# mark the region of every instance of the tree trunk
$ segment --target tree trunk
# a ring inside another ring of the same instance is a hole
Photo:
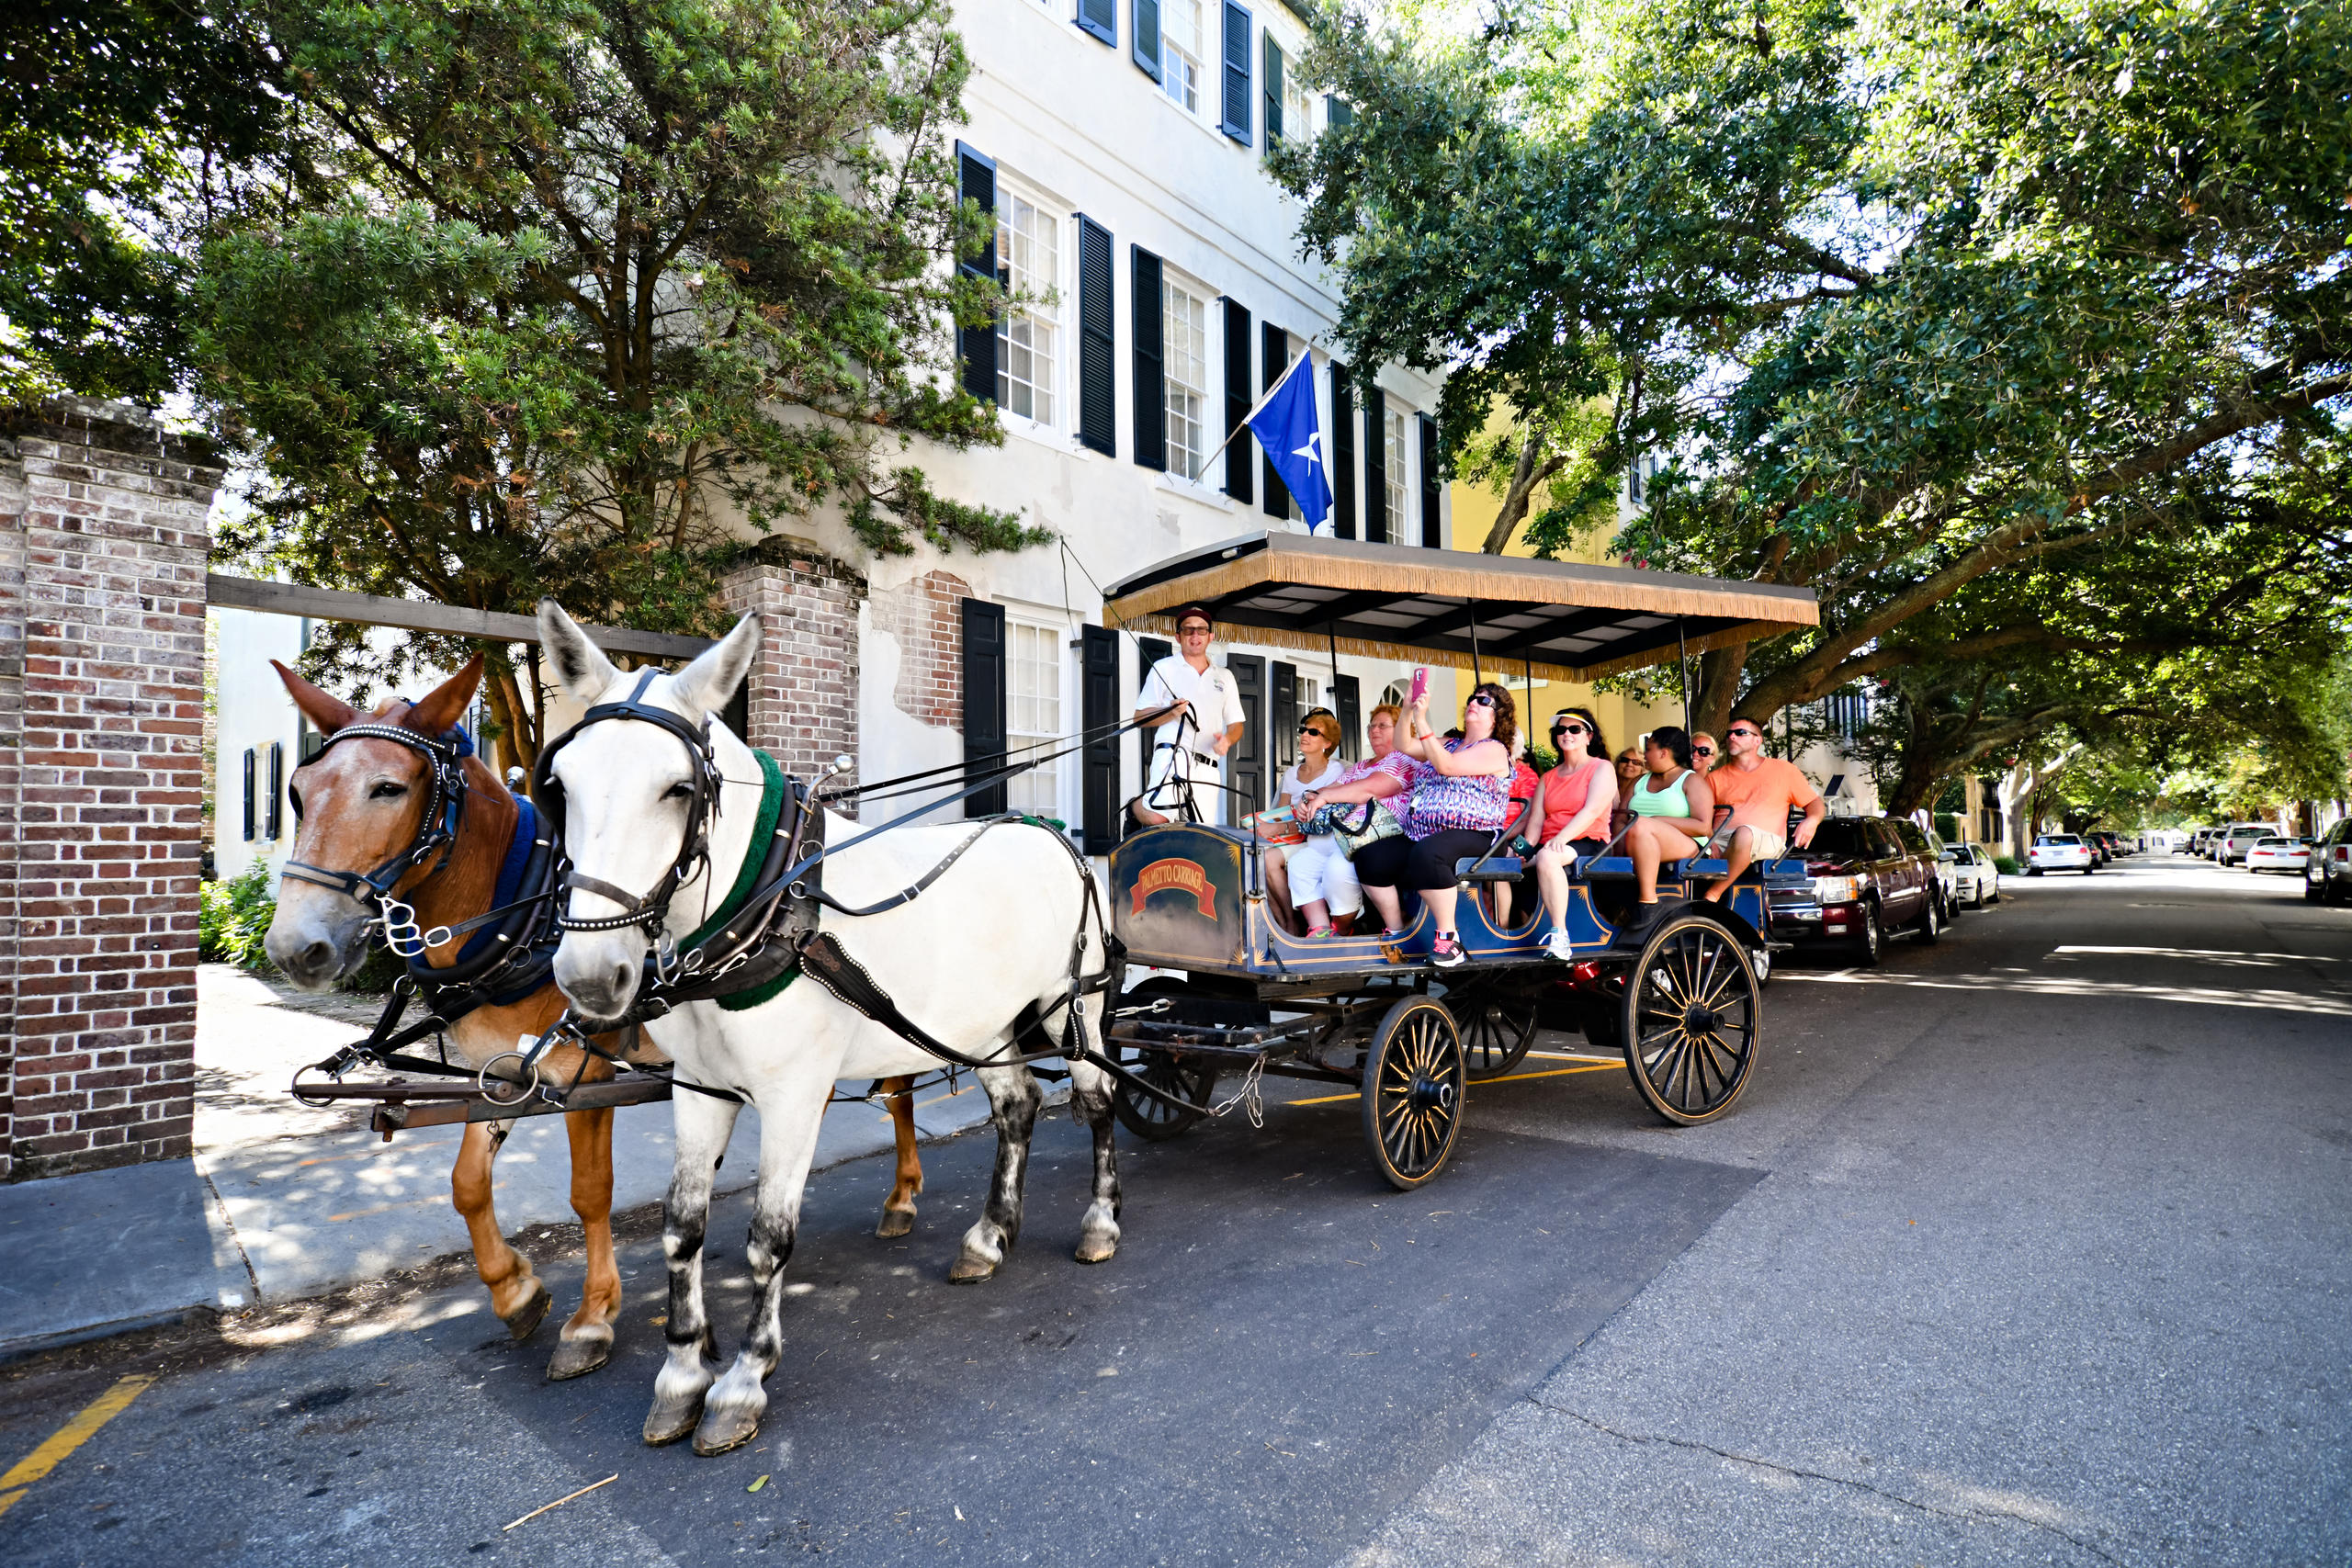
[[[1531,428],[1525,434],[1514,473],[1495,522],[1482,546],[1482,553],[1502,555],[1521,523],[1525,520],[1535,488],[1555,475],[1566,465],[1564,457],[1541,456],[1543,444],[1540,431]]]
[[[528,773],[536,771],[540,743],[530,708],[522,702],[519,687],[512,672],[492,670],[485,683],[485,694],[502,731],[500,741],[500,769],[520,766]]]
[[[1720,738],[1734,715],[1738,688],[1751,644],[1743,642],[1703,653],[1699,660],[1699,691],[1692,710],[1693,727]],[[1761,730],[1772,714],[1750,712],[1742,707],[1737,716],[1753,720]]]

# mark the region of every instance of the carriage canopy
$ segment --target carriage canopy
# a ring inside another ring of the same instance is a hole
[[[1173,632],[1172,611],[1191,603],[1208,606],[1222,626],[1247,629],[1247,640],[1269,645],[1442,664],[1464,670],[1577,682],[1670,661],[1686,647],[1690,653],[1818,624],[1816,599],[1809,589],[1589,564],[1482,555],[1315,536],[1283,531],[1261,531],[1169,558],[1111,586],[1103,607],[1106,626]]]

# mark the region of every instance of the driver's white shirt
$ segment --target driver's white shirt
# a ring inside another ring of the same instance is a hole
[[[1206,670],[1196,671],[1181,654],[1171,654],[1154,663],[1142,685],[1136,707],[1146,713],[1181,700],[1190,702],[1189,715],[1194,727],[1185,734],[1184,744],[1199,757],[1215,759],[1214,741],[1232,725],[1244,722],[1245,716],[1234,677],[1227,669],[1212,663]],[[1155,745],[1175,745],[1183,716],[1159,726],[1154,734]]]
[[[1222,765],[1214,743],[1232,725],[1246,719],[1232,673],[1217,664],[1197,671],[1179,654],[1170,654],[1154,664],[1143,683],[1136,707],[1146,713],[1182,699],[1192,705],[1187,712],[1156,728],[1154,750],[1147,781],[1146,805],[1161,815],[1181,816],[1183,798],[1190,798],[1195,815],[1202,822],[1215,824],[1224,820],[1223,791],[1217,787]]]

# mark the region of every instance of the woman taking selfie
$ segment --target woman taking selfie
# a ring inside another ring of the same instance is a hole
[[[1404,833],[1366,845],[1356,853],[1355,869],[1364,890],[1392,934],[1402,927],[1399,886],[1416,889],[1430,910],[1436,931],[1430,960],[1435,966],[1452,968],[1466,961],[1456,931],[1457,860],[1484,853],[1508,818],[1516,710],[1507,687],[1486,682],[1476,688],[1463,707],[1461,739],[1449,740],[1430,730],[1425,696],[1408,709],[1398,752],[1419,760],[1412,790],[1394,805]]]

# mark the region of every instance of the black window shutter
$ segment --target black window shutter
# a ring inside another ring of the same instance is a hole
[[[254,748],[246,748],[243,754],[243,840],[250,842],[255,838],[257,828],[256,753]]]
[[[1222,131],[1246,147],[1251,143],[1251,13],[1228,0],[1223,6],[1223,53]]]
[[[1361,738],[1363,728],[1359,681],[1357,676],[1335,673],[1333,679],[1334,706],[1342,732],[1342,755],[1350,761],[1359,761],[1364,749]]]
[[[1437,425],[1435,420],[1427,414],[1416,415],[1419,439],[1420,521],[1420,543],[1425,548],[1442,547],[1441,482]]]
[[[1297,739],[1300,715],[1296,666],[1278,660],[1270,664],[1272,720],[1271,728],[1277,769],[1286,769],[1299,761]]]
[[[1079,438],[1082,446],[1108,456],[1115,456],[1115,386],[1113,241],[1109,231],[1081,214],[1079,218]]]
[[[1354,119],[1352,106],[1334,96],[1326,95],[1328,124],[1335,127],[1351,125]]]
[[[1135,461],[1140,466],[1165,471],[1167,466],[1165,431],[1165,389],[1163,376],[1163,280],[1161,258],[1136,246],[1132,247],[1132,364]]]
[[[1156,82],[1162,80],[1160,9],[1159,0],[1132,0],[1131,19],[1131,51],[1134,62]]]
[[[1262,34],[1261,60],[1264,146],[1270,154],[1286,133],[1283,111],[1283,74],[1284,61],[1280,46],[1271,30]]]
[[[1329,470],[1333,490],[1334,536],[1349,539],[1356,538],[1356,423],[1347,368],[1335,360],[1329,365],[1331,389],[1331,444]]]
[[[1173,652],[1173,646],[1166,640],[1148,637],[1137,637],[1138,680],[1137,708],[1142,706],[1142,685],[1148,678],[1152,667]],[[1156,728],[1144,728],[1136,732],[1139,747],[1141,767],[1139,787],[1148,789],[1150,784]]]
[[[281,742],[273,741],[268,748],[267,771],[266,838],[275,840],[282,835],[282,803],[284,796],[284,749]]]
[[[965,762],[973,773],[1003,763],[1007,743],[1007,631],[1004,607],[992,603],[966,597],[961,603],[963,709]],[[1006,811],[1007,791],[1003,779],[966,798],[965,814],[975,818]]]
[[[1116,47],[1116,0],[1078,0],[1075,21],[1077,26],[1107,45]]]
[[[1261,392],[1271,390],[1289,367],[1290,360],[1287,333],[1269,321],[1261,325]],[[1292,512],[1291,497],[1269,457],[1264,463],[1263,480],[1263,510],[1269,515],[1286,519]]]
[[[1232,789],[1224,816],[1228,823],[1237,825],[1239,815],[1263,810],[1268,793],[1267,749],[1264,743],[1265,690],[1265,659],[1261,656],[1228,655],[1226,667],[1233,677],[1244,716],[1244,732],[1239,741],[1227,752],[1228,783]]]
[[[1117,634],[1107,628],[1085,625],[1080,629],[1081,724],[1089,739],[1082,754],[1081,849],[1086,855],[1108,854],[1119,840],[1120,772],[1116,735],[1121,649]]]
[[[997,324],[991,321],[959,329],[959,350],[964,390],[977,399],[992,401],[997,398]],[[975,202],[986,212],[995,214],[996,162],[958,141],[956,144],[960,198]],[[999,279],[996,234],[992,227],[983,249],[958,260],[958,272],[965,276],[980,277],[994,285]]]
[[[1385,478],[1385,403],[1376,388],[1365,403],[1363,413],[1365,439],[1363,471],[1365,492],[1363,500],[1364,538],[1371,543],[1389,542],[1391,522],[1387,510]]]
[[[1250,312],[1231,299],[1222,299],[1225,367],[1225,432],[1238,431],[1254,405],[1250,370]],[[1231,436],[1224,459],[1226,494],[1246,504],[1254,499],[1253,437],[1246,433]]]

